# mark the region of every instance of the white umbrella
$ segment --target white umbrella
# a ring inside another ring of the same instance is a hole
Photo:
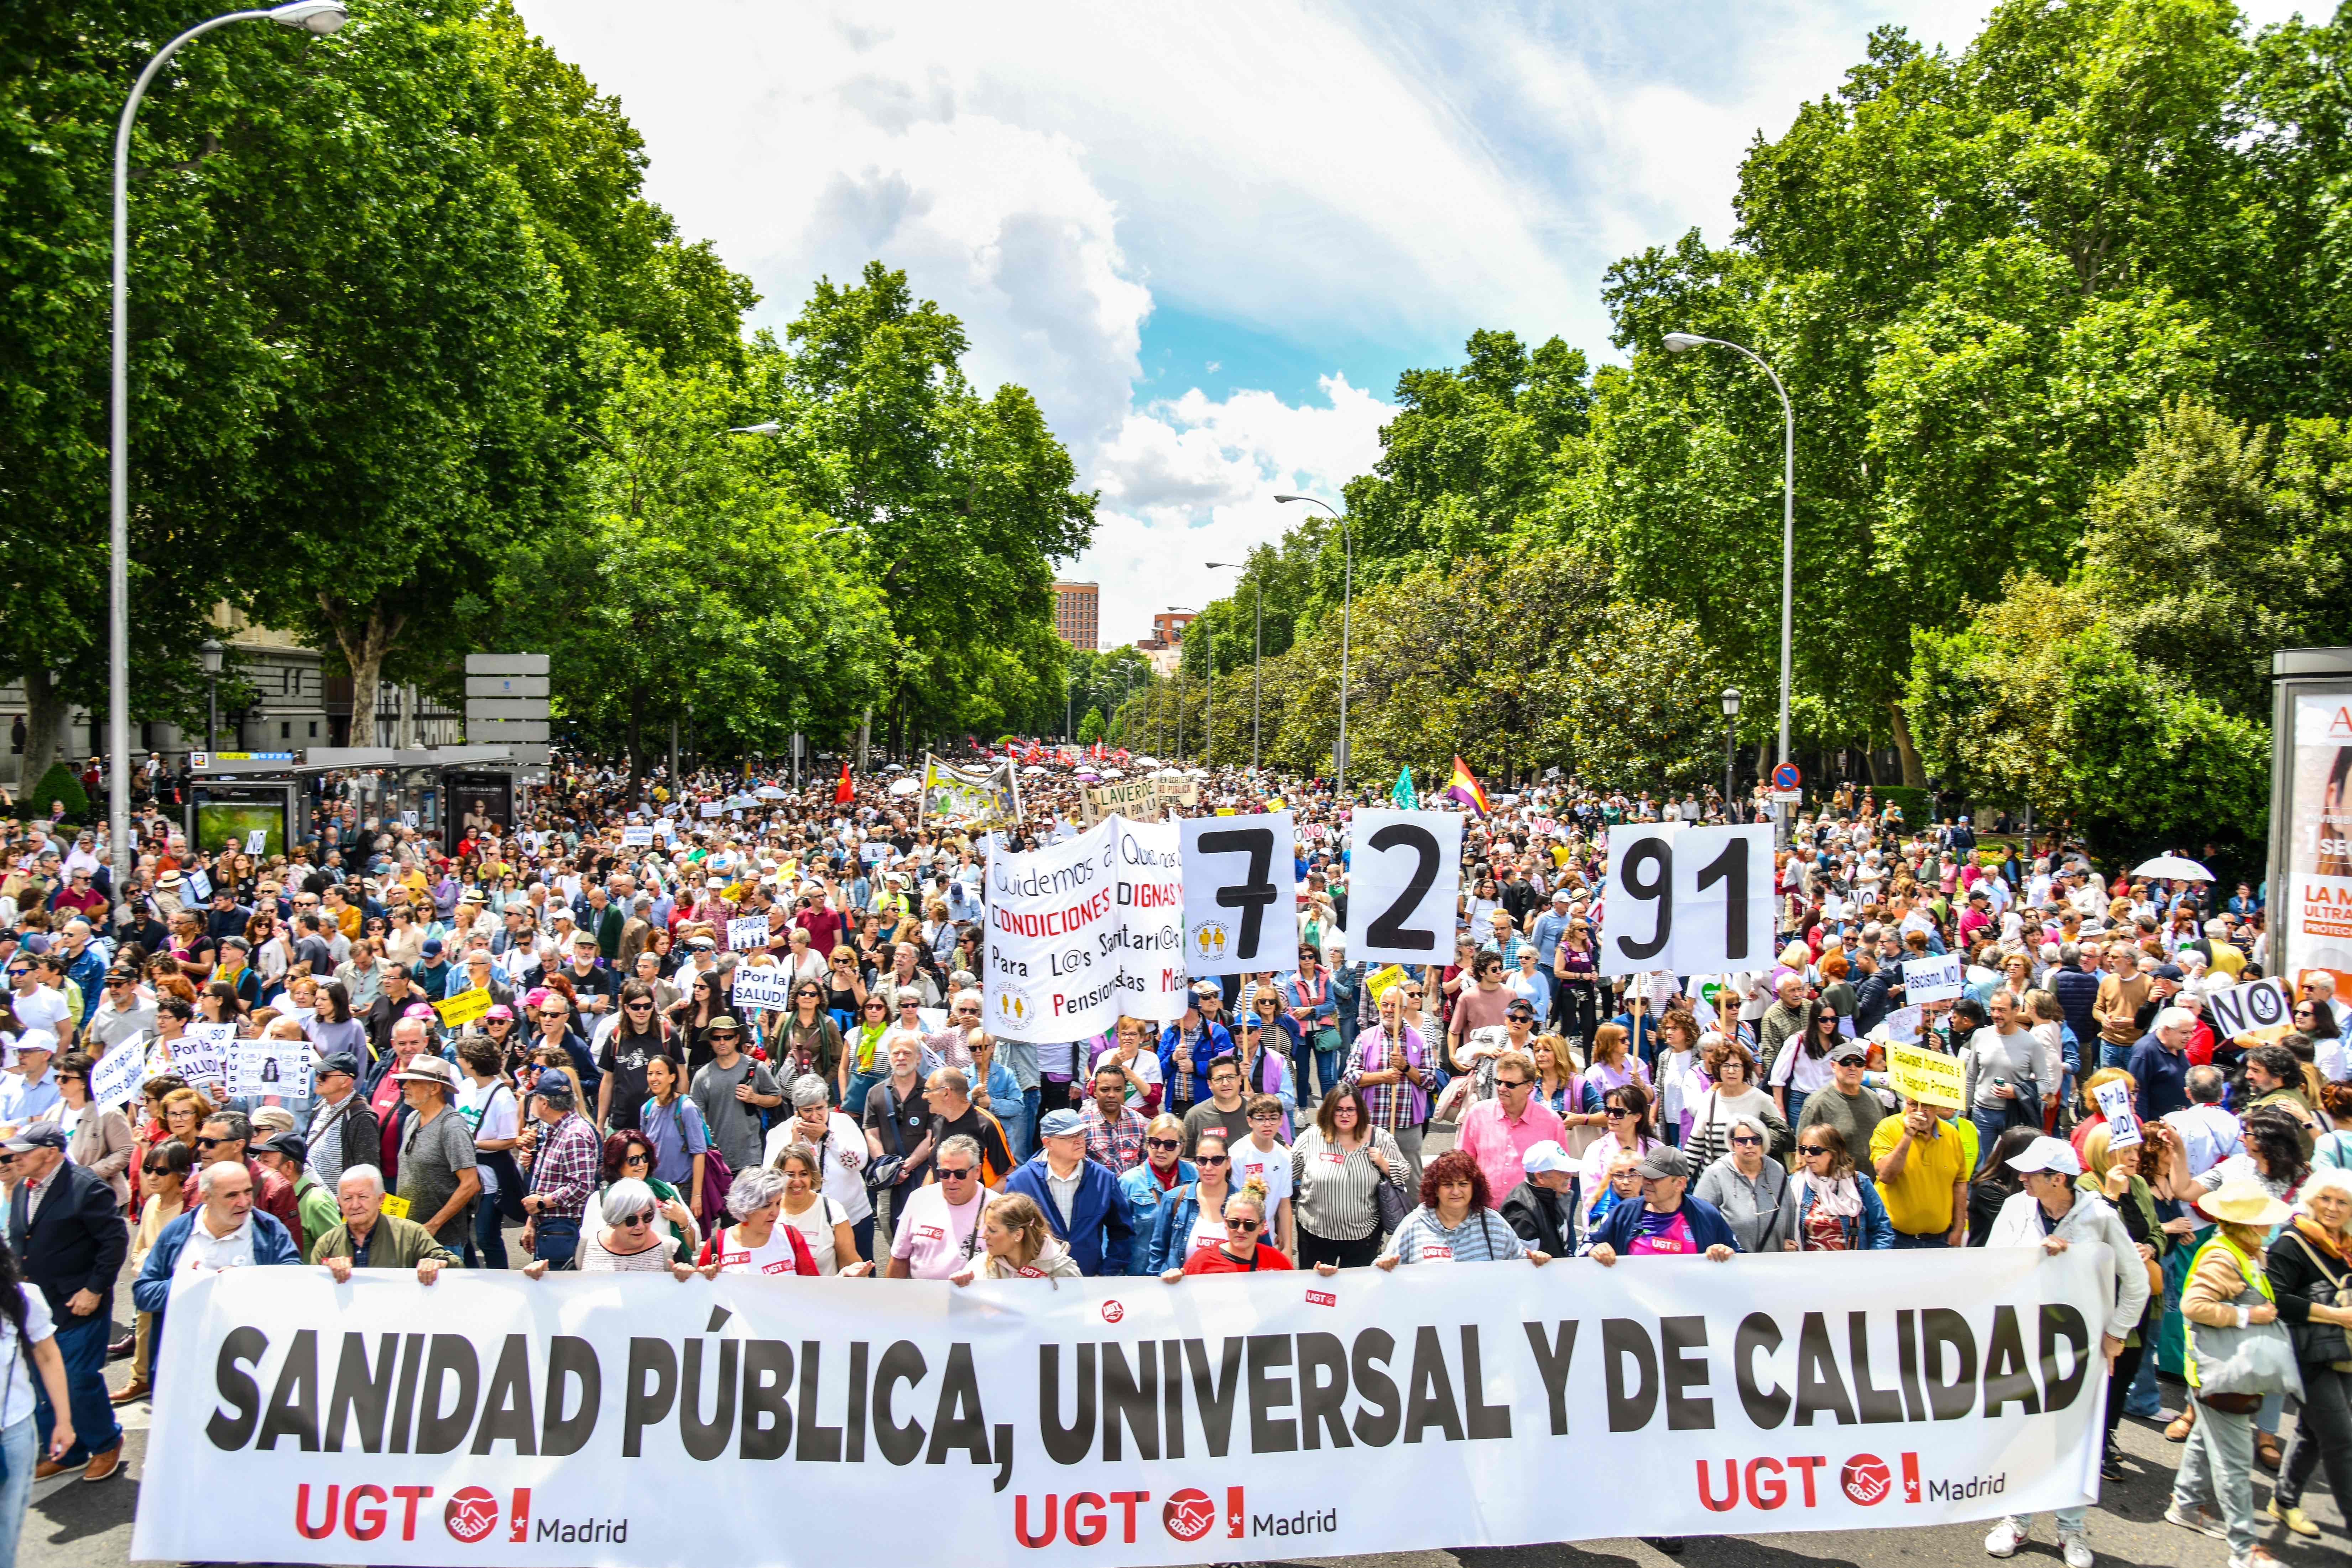
[[[2133,869],[2131,876],[2202,881],[2215,880],[2210,871],[2198,862],[2179,856],[2165,855],[2147,860]]]
[[[1184,776],[1181,770],[1171,767],[1161,767],[1153,771],[1149,776],[1155,778],[1181,778]]]
[[[903,765],[892,763],[885,765],[881,771],[887,773],[903,773],[907,771]]]
[[[756,798],[762,800],[780,800],[787,798],[787,792],[772,784],[763,784],[753,793]]]
[[[1119,779],[1125,776],[1121,771],[1115,769],[1105,769],[1099,776],[1106,779]]]
[[[1207,770],[1203,768],[1193,768],[1187,776],[1198,779],[1210,777]]]
[[[920,793],[922,786],[920,781],[912,777],[904,777],[893,781],[887,787],[887,793],[892,795],[900,796],[916,795]]]
[[[1033,764],[1021,770],[1022,776],[1026,777],[1042,776],[1047,772],[1043,766]]]
[[[1153,768],[1161,765],[1159,759],[1147,755],[1139,755],[1132,759],[1133,765],[1139,767]]]

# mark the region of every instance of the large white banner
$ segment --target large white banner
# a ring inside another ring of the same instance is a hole
[[[1292,814],[1288,810],[1254,815],[1187,818],[1179,820],[1183,891],[1184,959],[1190,973],[1209,977],[1269,970],[1284,973],[1297,967],[1298,937],[1295,826]]]
[[[1161,1022],[1181,1016],[1184,1008],[1183,896],[1176,826],[1135,822],[1114,815],[1087,831],[1027,854],[992,855],[985,873],[986,924],[984,1001],[992,1031],[1005,1038],[1034,1043],[1066,1043],[1109,1030],[1122,1014]]]
[[[1743,1258],[1407,1267],[1397,1271],[975,1283],[778,1279],[447,1272],[427,1288],[404,1272],[247,1268],[188,1279],[172,1300],[131,1554],[135,1560],[578,1565],[929,1561],[949,1540],[958,1564],[1216,1563],[1625,1536],[1726,1534],[1930,1524],[2090,1502],[2097,1490],[2105,1249],[2080,1246],[2052,1258],[2036,1248]],[[1563,1507],[1563,1486],[1599,1468],[1642,1483],[1609,1489],[1606,1508]]]
[[[1349,960],[1367,963],[1446,963],[1453,960],[1465,816],[1462,813],[1359,807],[1353,812],[1349,865]]]

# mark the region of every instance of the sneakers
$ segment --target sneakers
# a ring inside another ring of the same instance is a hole
[[[2095,1553],[2088,1542],[2084,1531],[2059,1531],[2059,1542],[2066,1568],[2094,1568]]]
[[[2168,1505],[2163,1516],[2165,1521],[2215,1539],[2226,1539],[2226,1531],[2221,1521],[2201,1506],[2193,1512],[2184,1510],[2177,1500]]]
[[[2298,1535],[2317,1538],[2321,1533],[2320,1529],[2298,1505],[2282,1505],[2274,1497],[2265,1510],[2267,1517],[2284,1524],[2289,1531]]]
[[[2012,1556],[2028,1538],[2029,1532],[2026,1521],[2004,1517],[1997,1522],[1985,1540],[1985,1549],[1988,1554],[1996,1558],[2007,1558]]]
[[[2281,1561],[2263,1546],[2257,1545],[2242,1556],[2234,1554],[2230,1557],[2228,1568],[2282,1568]]]

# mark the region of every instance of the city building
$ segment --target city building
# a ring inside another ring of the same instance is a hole
[[[1163,678],[1171,676],[1175,672],[1185,631],[1197,616],[1197,612],[1171,610],[1153,614],[1153,632],[1150,637],[1139,639],[1134,646],[1146,654],[1154,673]]]
[[[1092,652],[1099,650],[1099,585],[1093,583],[1055,582],[1056,634],[1072,647]]]

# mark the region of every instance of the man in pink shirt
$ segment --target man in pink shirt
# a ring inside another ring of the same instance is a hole
[[[1475,1104],[1463,1117],[1456,1146],[1473,1157],[1486,1174],[1491,1189],[1508,1193],[1524,1175],[1523,1154],[1534,1144],[1549,1140],[1565,1145],[1565,1129],[1559,1116],[1532,1096],[1537,1072],[1530,1058],[1512,1049],[1497,1057],[1495,1080],[1499,1099]]]

